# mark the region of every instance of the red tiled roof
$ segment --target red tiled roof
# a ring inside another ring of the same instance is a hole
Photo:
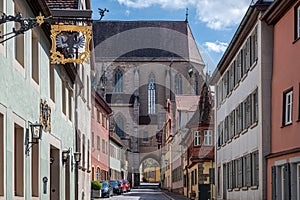
[[[78,0],[46,0],[47,2],[48,7],[51,9],[78,9]]]

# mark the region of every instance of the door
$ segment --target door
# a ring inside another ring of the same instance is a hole
[[[60,200],[60,164],[59,149],[55,148],[54,146],[50,146],[50,200]]]
[[[206,200],[210,199],[210,184],[199,184],[199,200]]]

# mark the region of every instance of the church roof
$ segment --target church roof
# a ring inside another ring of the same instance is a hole
[[[184,21],[93,21],[93,37],[95,52],[95,57],[96,61],[188,61],[203,65],[204,63],[192,34],[188,23]]]

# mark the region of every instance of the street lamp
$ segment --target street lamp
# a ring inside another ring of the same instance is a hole
[[[42,124],[38,123],[37,122],[33,124],[31,122],[27,122],[31,124],[29,125],[31,130],[31,137],[32,141],[30,141],[29,134],[29,128],[27,128],[26,132],[26,136],[25,140],[26,148],[25,154],[28,156],[29,155],[29,151],[32,146],[32,145],[37,144],[40,139],[41,139],[42,135]],[[28,145],[31,144],[31,146]]]
[[[79,152],[74,152],[74,158],[76,163],[78,164],[81,160],[81,153]]]
[[[70,149],[62,151],[62,160],[63,164],[67,162],[69,157],[70,151]]]

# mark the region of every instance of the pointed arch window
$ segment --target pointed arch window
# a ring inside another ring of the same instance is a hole
[[[116,133],[120,138],[124,138],[124,119],[120,116],[119,115],[116,119],[116,122],[115,127]]]
[[[182,78],[180,74],[178,74],[180,73],[176,74],[175,79],[175,94],[182,94]]]
[[[148,114],[155,114],[156,110],[155,106],[156,104],[156,83],[155,76],[152,72],[149,76],[148,83]]]
[[[114,81],[115,92],[123,92],[123,74],[121,70],[119,68],[115,73],[115,83]]]

